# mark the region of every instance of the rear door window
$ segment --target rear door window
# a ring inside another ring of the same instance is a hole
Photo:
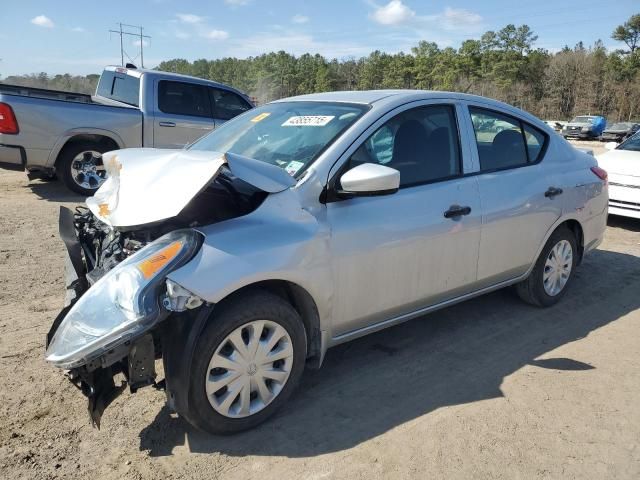
[[[206,87],[200,85],[182,82],[163,80],[159,82],[158,95],[158,107],[163,113],[181,115],[203,117],[207,117],[211,118],[211,106]]]
[[[520,167],[540,161],[547,139],[547,135],[534,127],[519,120],[519,119],[490,110],[474,107],[469,107],[475,134],[476,142],[480,163],[481,171],[489,171]]]
[[[251,105],[238,95],[233,92],[221,89],[213,88],[209,89],[214,109],[214,117],[223,120],[228,120],[252,108]]]

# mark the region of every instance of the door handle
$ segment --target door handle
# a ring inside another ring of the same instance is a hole
[[[470,214],[471,210],[469,206],[452,205],[448,210],[444,212],[444,218],[454,218]]]
[[[174,127],[177,125],[173,122],[167,122],[161,121],[160,123],[159,121],[159,126],[166,127]]]
[[[563,193],[563,189],[554,187],[549,187],[547,191],[546,191],[544,195],[548,198],[552,198]]]

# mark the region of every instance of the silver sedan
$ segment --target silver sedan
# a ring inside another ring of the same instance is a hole
[[[68,250],[68,304],[55,321],[48,337],[47,361],[70,372],[68,377],[88,396],[91,418],[97,425],[107,404],[123,389],[114,385],[113,376],[122,372],[133,391],[146,385],[164,386],[170,407],[198,428],[215,433],[231,433],[258,425],[284,404],[299,383],[305,366],[318,368],[330,347],[511,284],[525,302],[549,308],[564,296],[583,257],[602,242],[607,216],[607,176],[593,157],[574,148],[540,120],[514,107],[481,97],[443,92],[407,91],[329,92],[281,100],[244,113],[184,150],[131,149],[104,154],[108,179],[83,210],[61,212],[61,233]],[[166,382],[156,382],[155,361],[162,357]]]

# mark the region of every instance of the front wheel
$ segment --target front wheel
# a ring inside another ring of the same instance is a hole
[[[545,245],[529,277],[516,286],[520,298],[530,304],[542,307],[547,307],[555,304],[564,296],[573,276],[577,262],[577,252],[575,236],[567,227],[561,227],[554,232]]]
[[[199,429],[216,434],[231,434],[254,427],[273,415],[286,401],[300,381],[306,358],[306,334],[301,318],[295,309],[281,297],[268,292],[256,292],[231,301],[214,314],[197,343],[190,378],[189,407],[188,420]]]

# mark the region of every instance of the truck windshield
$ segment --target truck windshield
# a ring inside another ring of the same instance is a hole
[[[225,153],[230,152],[255,159],[281,167],[294,177],[299,176],[333,141],[366,112],[367,106],[333,102],[279,102],[265,105],[247,112],[235,118],[193,144],[189,149],[213,151]]]
[[[115,71],[105,70],[102,74],[99,81],[96,94],[100,96],[138,107],[139,103],[140,80],[139,78]]]

